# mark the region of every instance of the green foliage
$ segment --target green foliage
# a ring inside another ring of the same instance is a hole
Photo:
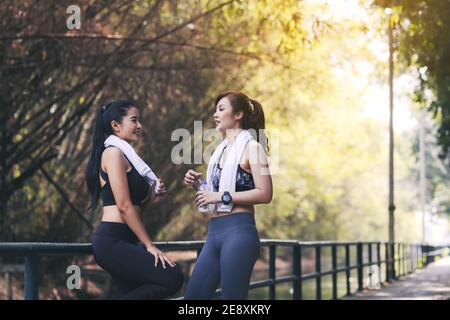
[[[95,8],[97,17],[81,32],[100,36],[94,39],[58,38],[31,39],[5,43],[0,54],[17,57],[0,61],[3,66],[20,68],[14,74],[4,73],[13,80],[9,91],[3,87],[3,99],[15,102],[9,110],[20,108],[24,120],[34,116],[43,121],[50,118],[57,125],[82,105],[88,106],[61,139],[47,144],[57,151],[57,157],[44,163],[43,167],[53,180],[49,181],[39,167],[11,196],[8,203],[8,218],[14,240],[88,241],[91,231],[87,225],[99,222],[98,213],[87,213],[88,196],[84,184],[83,171],[90,148],[90,129],[93,113],[102,102],[119,98],[131,98],[137,101],[142,111],[145,140],[136,147],[163,178],[169,188],[168,196],[156,205],[143,207],[143,217],[150,234],[157,240],[177,240],[200,239],[205,236],[207,220],[196,212],[192,189],[183,187],[182,178],[189,165],[174,166],[169,160],[174,143],[169,142],[173,129],[186,128],[192,132],[194,120],[203,120],[206,128],[212,122],[213,98],[220,92],[232,89],[242,90],[263,104],[271,145],[273,161],[279,160],[278,171],[274,173],[274,199],[270,205],[257,206],[257,218],[261,236],[309,240],[332,239],[383,240],[387,238],[387,163],[386,124],[364,115],[365,93],[370,85],[380,85],[386,82],[386,60],[373,49],[373,44],[385,41],[385,17],[367,1],[360,1],[359,9],[364,13],[349,17],[335,15],[338,4],[308,1],[133,1],[119,0],[112,3],[87,1],[85,6]],[[396,191],[399,239],[417,239],[418,232],[414,217],[416,190],[416,160],[410,149],[412,138],[399,132],[396,137],[396,181],[401,188]],[[33,12],[21,2],[33,29],[25,31],[25,25],[17,25],[18,30],[32,34],[64,32],[50,24],[53,13],[43,5]],[[2,134],[14,132],[9,143],[13,145],[22,141],[37,127],[18,125],[12,112],[2,114],[9,121]],[[92,68],[96,70],[84,87],[65,97],[64,104],[51,105],[39,116],[36,111],[81,82]],[[31,51],[38,57],[43,57],[29,73],[13,63],[26,59]],[[26,161],[17,164],[9,174],[20,175],[31,163]],[[433,182],[433,194],[446,194],[447,188],[438,182]],[[395,9],[393,18],[402,23],[404,11]],[[361,72],[359,65],[371,65],[373,72]],[[33,100],[19,94],[22,89],[32,93]],[[24,88],[17,89],[17,83],[23,83]],[[205,172],[203,165],[196,168]]]
[[[325,13],[320,5],[310,4],[291,8],[291,12],[301,10],[301,37],[294,32],[291,40],[296,42],[295,50],[278,51],[278,64],[267,63],[251,60],[240,67],[241,77],[246,81],[242,90],[262,103],[266,116],[269,135],[273,131],[271,151],[279,157],[278,171],[273,175],[274,187],[274,198],[270,205],[257,206],[257,218],[259,229],[263,237],[311,240],[333,239],[346,240],[387,240],[387,159],[386,129],[385,124],[363,116],[364,102],[363,95],[369,85],[382,82],[387,61],[383,61],[370,49],[373,41],[383,41],[382,18],[375,9],[368,12],[369,18],[364,21],[340,20],[333,17],[321,21],[320,32],[307,26],[314,25],[315,17]],[[397,223],[397,239],[417,240],[419,233],[415,218],[416,180],[410,178],[416,164],[410,148],[413,138],[398,134],[396,138],[396,171]],[[280,23],[280,28],[270,28],[260,36],[280,44],[287,33]],[[355,63],[368,63],[374,66],[374,72],[368,76],[359,74]],[[164,231],[164,235],[180,230],[180,222],[174,219]],[[189,212],[194,218],[193,224],[201,223],[194,207],[190,206]],[[203,227],[190,227],[198,237],[202,238]],[[271,9],[273,17],[277,15],[276,6]],[[261,41],[260,51],[264,52],[265,42]],[[360,84],[361,79],[368,82],[366,86]],[[362,32],[369,25],[371,32]],[[299,39],[314,39],[314,41],[299,41]]]
[[[450,24],[450,0],[422,0],[418,1],[398,0],[380,0],[374,2],[383,7],[393,7],[400,12],[398,20],[399,26],[399,44],[403,59],[407,65],[411,64],[421,71],[417,73],[420,80],[420,85],[417,89],[416,98],[419,102],[424,102],[439,123],[438,136],[438,142],[442,148],[441,157],[446,158],[450,145],[450,63],[450,37],[448,31]],[[427,98],[426,90],[431,90],[434,94],[433,98]]]

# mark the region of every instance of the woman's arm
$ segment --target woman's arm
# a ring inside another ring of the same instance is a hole
[[[248,159],[255,186],[252,190],[240,192],[232,192],[230,193],[232,197],[234,205],[252,205],[270,203],[273,195],[273,186],[268,164],[267,157],[262,146],[255,139],[248,142],[247,150],[249,153]],[[221,202],[223,192],[219,192],[219,202]]]

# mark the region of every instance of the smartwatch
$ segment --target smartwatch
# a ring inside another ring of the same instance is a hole
[[[225,205],[229,205],[232,201],[232,199],[231,194],[227,191],[226,190],[223,194],[221,199],[223,204]]]

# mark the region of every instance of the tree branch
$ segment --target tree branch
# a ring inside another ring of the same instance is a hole
[[[92,224],[86,219],[83,215],[75,206],[70,200],[68,196],[55,180],[54,181],[45,169],[44,168],[42,164],[39,168],[40,170],[44,176],[49,182],[49,183],[53,185],[62,198],[64,200],[80,219],[84,223],[92,230],[93,228]]]

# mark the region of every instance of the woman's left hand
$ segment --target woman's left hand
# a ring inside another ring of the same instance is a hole
[[[214,192],[203,190],[196,192],[196,203],[198,207],[208,204],[215,204],[220,202],[221,200],[220,193],[218,192]]]

